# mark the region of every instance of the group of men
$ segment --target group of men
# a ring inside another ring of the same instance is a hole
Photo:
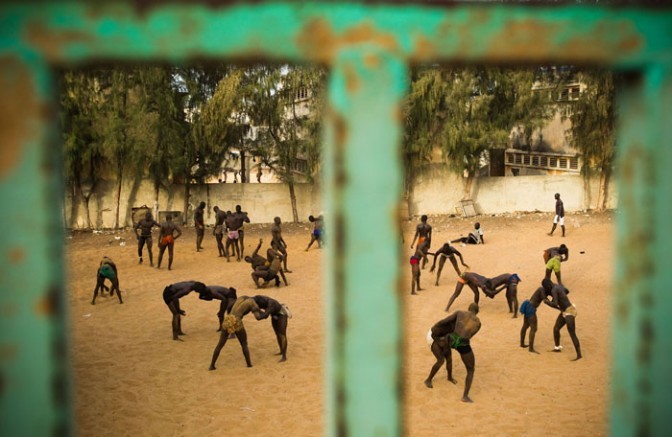
[[[582,358],[580,343],[576,333],[576,306],[572,304],[568,296],[569,290],[563,285],[560,272],[562,263],[569,259],[569,250],[565,244],[547,249],[542,253],[546,271],[540,287],[518,309],[517,286],[521,281],[517,273],[507,273],[489,278],[474,272],[461,272],[454,256],[458,256],[463,266],[469,268],[464,262],[462,254],[447,242],[433,254],[429,252],[431,241],[431,227],[427,222],[427,216],[423,215],[410,248],[418,238],[418,248],[411,258],[412,272],[412,294],[416,294],[416,284],[419,291],[420,261],[424,259],[423,268],[428,255],[434,255],[434,262],[429,272],[434,272],[437,256],[440,260],[436,280],[437,285],[446,258],[450,260],[458,276],[455,292],[450,298],[445,310],[447,312],[466,284],[474,292],[474,302],[469,306],[468,311],[457,311],[436,323],[428,333],[427,338],[430,348],[436,359],[425,382],[428,388],[433,388],[432,380],[445,361],[449,381],[454,384],[458,382],[452,377],[451,349],[458,350],[467,371],[464,391],[462,401],[472,402],[468,395],[473,380],[475,358],[469,341],[480,329],[481,323],[477,315],[479,311],[479,288],[488,298],[493,298],[505,288],[508,307],[515,319],[519,310],[523,317],[523,323],[520,334],[520,347],[527,347],[530,352],[538,353],[533,347],[538,324],[536,312],[542,302],[550,307],[559,311],[553,330],[554,352],[561,352],[563,348],[560,344],[560,330],[566,326],[576,352],[574,361]],[[559,223],[565,237],[564,216],[564,208],[559,194],[556,194],[556,214],[550,236]],[[478,222],[475,227],[476,231],[467,237],[451,241],[466,244],[484,244],[482,231]],[[559,283],[554,284],[550,278],[553,271]],[[524,343],[529,329],[529,343]]]
[[[218,328],[216,332],[220,332],[220,338],[214,350],[210,370],[215,370],[215,364],[222,348],[229,337],[236,337],[240,344],[248,367],[252,367],[247,340],[247,334],[244,327],[243,319],[247,314],[252,313],[258,321],[271,317],[272,325],[280,350],[281,362],[286,361],[287,355],[287,321],[292,316],[287,306],[268,296],[259,295],[251,297],[245,296],[238,297],[236,288],[212,285],[208,286],[201,282],[191,280],[168,285],[163,292],[163,299],[172,314],[172,330],[173,340],[181,341],[180,336],[185,335],[182,329],[181,317],[187,314],[180,306],[180,299],[192,292],[199,293],[199,299],[207,301],[220,300],[220,306],[217,314],[218,320]]]

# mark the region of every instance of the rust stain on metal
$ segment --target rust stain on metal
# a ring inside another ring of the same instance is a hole
[[[36,115],[40,113],[40,106],[36,98],[31,82],[31,73],[29,69],[15,58],[5,57],[0,57],[0,139],[0,179],[4,178],[17,165],[25,143],[33,139],[36,131],[34,124]]]
[[[346,82],[346,89],[349,93],[354,94],[359,90],[360,86],[360,82],[359,78],[355,69],[352,65],[347,65],[344,69],[345,78]]]
[[[34,310],[38,315],[43,316],[51,316],[55,314],[57,305],[57,296],[52,292],[50,292],[38,300],[34,308]]]
[[[510,54],[513,46],[517,52],[521,53],[528,58],[542,58],[547,54],[548,48],[554,45],[553,39],[556,33],[562,29],[561,25],[557,23],[552,24],[546,23],[541,23],[532,19],[525,19],[507,25],[497,34],[492,37],[493,43],[490,45],[486,57],[499,58],[504,54]],[[467,30],[471,33],[471,28]]]
[[[297,43],[310,58],[328,63],[332,61],[336,52],[344,47],[366,44],[373,44],[386,49],[387,51],[396,52],[400,49],[398,42],[393,34],[382,32],[378,30],[370,23],[365,23],[349,28],[339,35],[333,30],[328,20],[319,18],[311,20],[297,36]]]
[[[571,39],[562,45],[562,50],[571,55],[589,59],[593,58],[602,59],[610,53],[630,54],[642,48],[644,44],[642,37],[636,30],[631,22],[624,21],[616,24],[612,23],[601,22],[596,25],[590,36],[591,44],[586,45],[586,36],[579,37]],[[586,50],[590,50],[587,54]]]
[[[47,59],[57,59],[62,56],[65,46],[72,43],[83,43],[89,46],[94,45],[95,39],[88,33],[77,31],[59,31],[53,30],[44,25],[41,21],[32,21],[25,24],[23,37],[28,43],[38,48]]]
[[[427,59],[431,58],[435,56],[437,52],[435,44],[433,43],[423,35],[419,35],[414,41],[412,59]]]
[[[26,257],[25,251],[22,248],[18,247],[14,247],[7,252],[7,258],[11,264],[18,264],[24,261]]]

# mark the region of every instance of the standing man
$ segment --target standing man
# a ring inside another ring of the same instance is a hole
[[[225,250],[225,255],[227,259],[227,262],[229,262],[231,253],[229,251],[231,247],[233,254],[237,256],[237,260],[240,261],[239,235],[236,216],[227,210],[225,222],[227,233],[227,240]]]
[[[282,236],[281,223],[280,217],[274,217],[274,224],[271,230],[272,234],[272,238],[271,247],[275,242],[276,248],[281,254],[283,259],[284,269],[285,273],[292,273],[287,267],[287,244]]]
[[[171,270],[173,261],[174,247],[174,241],[182,235],[182,231],[177,225],[172,222],[172,216],[169,212],[166,216],[166,221],[161,224],[160,226],[159,254],[157,268],[160,269],[164,251],[168,248],[169,255],[168,270]]]
[[[197,252],[203,251],[202,244],[204,233],[205,228],[204,219],[204,210],[206,203],[202,201],[194,211],[194,220],[196,231],[197,238],[196,240]]]
[[[560,198],[560,194],[556,192],[555,197],[556,201],[555,210],[555,215],[552,228],[548,235],[552,236],[556,228],[558,223],[560,224],[562,231],[562,237],[565,237],[565,233],[564,216],[565,214],[563,201]]]
[[[576,307],[571,303],[567,296],[570,291],[560,284],[556,284],[552,288],[551,292],[552,298],[550,302],[547,296],[544,299],[544,303],[553,308],[561,310],[556,321],[553,331],[555,345],[554,352],[562,352],[562,347],[560,344],[560,329],[566,325],[576,351],[577,357],[571,361],[576,361],[582,358],[580,343],[575,331],[575,319],[577,315]]]
[[[473,402],[468,396],[473,379],[475,368],[475,357],[469,341],[481,329],[481,323],[477,315],[479,308],[477,304],[471,302],[468,311],[457,311],[434,325],[428,334],[431,350],[437,360],[431,369],[428,377],[425,381],[425,385],[429,388],[433,388],[432,380],[445,361],[449,381],[454,384],[458,383],[452,376],[452,348],[458,351],[467,371],[462,402]]]
[[[428,250],[431,245],[432,227],[427,222],[428,218],[427,215],[421,215],[421,223],[417,225],[416,230],[411,246],[412,249],[417,238],[418,245],[421,245],[424,241],[428,241],[427,248]]]
[[[180,308],[179,299],[194,291],[198,292],[200,294],[207,293],[205,284],[195,281],[187,281],[169,285],[163,290],[163,298],[164,302],[168,307],[172,314],[172,328],[173,340],[183,341],[178,337],[184,334],[181,329],[181,316],[185,316],[187,314]]]
[[[287,306],[278,302],[278,301],[267,296],[259,295],[253,297],[260,309],[265,310],[262,319],[272,316],[272,325],[280,350],[281,358],[279,362],[283,362],[286,361],[287,344],[287,338],[286,334],[288,319],[292,317],[290,312]]]
[[[231,313],[226,315],[223,324],[223,329],[220,334],[220,338],[214,350],[209,370],[216,370],[215,365],[221,350],[226,343],[230,334],[235,334],[240,344],[246,361],[247,367],[252,367],[247,341],[247,337],[243,322],[243,317],[249,313],[252,312],[257,320],[261,320],[263,317],[259,307],[253,298],[246,296],[241,296],[236,301],[231,309]]]
[[[542,286],[537,289],[530,298],[530,299],[523,302],[520,307],[520,313],[523,314],[523,323],[520,335],[520,347],[528,347],[530,352],[539,354],[534,348],[534,341],[538,325],[538,321],[536,313],[538,308],[543,300],[549,296],[553,287],[553,283],[549,280],[545,279],[542,282]],[[530,329],[529,342],[529,346],[524,343],[528,327]]]
[[[218,206],[214,206],[215,218],[215,226],[213,230],[213,235],[215,236],[219,253],[218,257],[225,257],[225,251],[223,242],[223,238],[225,223],[227,217],[226,213],[218,208]]]
[[[240,258],[244,258],[244,224],[250,222],[247,212],[242,211],[241,205],[236,205],[234,214],[235,218],[235,224],[237,227],[240,251]]]
[[[142,253],[143,247],[146,243],[149,256],[150,264],[153,268],[152,238],[151,231],[154,226],[159,227],[161,226],[153,219],[151,212],[147,212],[144,219],[142,219],[135,225],[134,230],[138,243],[138,248],[139,264],[143,263]],[[140,229],[140,234],[138,234],[138,229]]]
[[[317,218],[312,215],[309,216],[309,221],[314,224],[314,228],[311,234],[311,238],[309,243],[305,251],[309,251],[310,247],[312,246],[314,242],[317,242],[318,248],[322,248],[323,223],[323,216],[319,215]]]

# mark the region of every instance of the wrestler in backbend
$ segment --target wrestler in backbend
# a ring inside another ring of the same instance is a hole
[[[287,267],[287,245],[285,241],[282,236],[281,223],[280,217],[274,217],[274,224],[271,229],[272,237],[272,246],[274,242],[277,247],[276,251],[277,250],[281,253],[283,261],[284,269],[285,273],[292,273]]]
[[[166,221],[160,225],[159,246],[159,255],[157,267],[160,269],[165,249],[168,248],[169,257],[168,270],[171,270],[173,261],[174,245],[174,241],[182,235],[182,231],[177,225],[172,222],[172,214],[166,214]]]
[[[544,279],[541,286],[533,293],[529,300],[525,300],[520,307],[520,313],[523,314],[524,319],[520,335],[520,347],[528,347],[529,352],[538,353],[534,348],[534,341],[538,325],[538,319],[536,315],[537,309],[541,303],[551,292],[553,284],[550,280]],[[530,328],[529,345],[525,345],[525,338],[528,327]]]
[[[214,300],[212,299],[220,300],[220,307],[217,314],[218,320],[218,327],[217,332],[221,331],[225,312],[230,314],[231,309],[237,298],[236,289],[232,287],[229,288],[215,285],[208,285],[204,293],[199,293],[199,299],[209,301]]]
[[[105,279],[109,279],[111,281],[110,292],[110,296],[112,296],[116,290],[120,304],[123,304],[119,286],[118,274],[116,264],[111,259],[104,255],[99,265],[97,272],[97,282],[95,287],[91,304],[94,305],[98,294],[98,290],[101,289],[101,295],[105,288],[104,283]]]
[[[455,256],[456,255],[460,258],[460,262],[464,267],[469,268],[469,266],[465,264],[462,255],[456,248],[452,246],[448,243],[445,243],[441,248],[434,253],[428,253],[428,255],[434,255],[434,260],[432,266],[430,269],[430,273],[435,270],[437,257],[439,258],[439,267],[436,275],[436,279],[435,286],[439,286],[439,279],[445,263],[446,259],[449,259],[454,268],[458,275],[458,276],[462,274],[458,266]]]
[[[247,341],[247,336],[243,322],[243,317],[249,313],[252,312],[257,320],[261,320],[263,316],[257,304],[253,298],[246,296],[242,296],[237,299],[232,308],[230,313],[225,316],[223,324],[223,329],[220,333],[219,341],[214,350],[209,370],[216,370],[215,365],[221,350],[225,345],[230,334],[235,334],[240,344],[248,367],[252,367]]]
[[[513,313],[513,318],[517,318],[518,309],[517,288],[518,283],[522,281],[516,273],[511,274],[505,273],[492,278],[491,279],[491,285],[495,291],[487,297],[492,298],[501,291],[506,288],[506,298],[509,309],[509,313]]]
[[[471,303],[468,311],[457,311],[438,322],[431,329],[431,350],[436,359],[436,363],[432,366],[428,377],[425,381],[425,385],[429,388],[433,388],[432,379],[441,367],[445,359],[448,380],[454,384],[458,383],[452,376],[452,348],[458,351],[467,371],[462,402],[473,402],[468,396],[473,379],[475,368],[475,357],[469,341],[481,329],[481,323],[477,315],[479,308],[477,304]]]
[[[223,241],[223,237],[225,229],[225,221],[227,217],[226,212],[220,210],[218,206],[214,206],[215,218],[215,226],[213,230],[213,234],[216,239],[218,249],[219,257],[224,257],[225,253]]]
[[[460,294],[465,284],[470,287],[474,294],[474,301],[477,305],[479,301],[479,289],[480,287],[487,296],[491,295],[494,291],[490,279],[484,277],[474,272],[464,272],[458,279],[454,293],[451,297],[444,311],[448,311],[453,302]]]
[[[187,281],[168,285],[163,292],[163,300],[173,315],[172,320],[172,328],[173,340],[178,340],[183,341],[177,336],[185,335],[181,328],[181,316],[187,315],[180,307],[178,300],[195,290],[200,295],[207,293],[205,284],[195,281]]]
[[[562,352],[562,347],[560,344],[560,329],[566,325],[576,351],[577,357],[571,361],[578,360],[582,358],[580,343],[575,331],[576,331],[575,319],[577,315],[576,307],[571,303],[567,296],[570,291],[560,284],[555,284],[551,291],[552,301],[545,297],[543,301],[547,305],[560,311],[553,330],[554,340],[555,343],[554,352]]]
[[[288,319],[291,318],[291,314],[289,310],[284,304],[280,304],[278,301],[267,296],[259,295],[253,297],[260,309],[264,310],[263,318],[272,317],[272,325],[280,350],[279,355],[282,356],[279,362],[283,362],[286,361],[287,344],[288,344],[286,334]]]

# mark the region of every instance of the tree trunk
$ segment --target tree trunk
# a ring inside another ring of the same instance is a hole
[[[119,218],[120,214],[120,198],[122,187],[123,170],[121,168],[121,164],[119,164],[117,179],[117,187],[115,195],[115,212],[114,229],[120,229],[120,222]]]
[[[290,195],[291,204],[292,208],[293,220],[294,223],[298,223],[299,220],[298,215],[296,200],[295,188],[293,182],[288,182],[288,184]]]
[[[607,205],[608,189],[611,173],[611,165],[604,165],[600,172],[600,180],[598,194],[597,206],[597,210],[601,212],[605,210]]]
[[[241,183],[246,183],[248,182],[247,178],[246,167],[246,162],[245,151],[244,151],[241,146],[240,156],[241,162]]]
[[[182,225],[186,227],[187,221],[189,204],[190,190],[190,186],[189,175],[185,180],[185,184],[184,205],[183,214]]]
[[[159,200],[160,189],[160,185],[157,181],[154,185],[155,191],[155,200],[153,210],[154,220],[158,221]]]
[[[464,188],[464,193],[462,201],[463,200],[469,200],[471,197],[471,193],[474,179],[474,175],[470,172],[469,171]]]

